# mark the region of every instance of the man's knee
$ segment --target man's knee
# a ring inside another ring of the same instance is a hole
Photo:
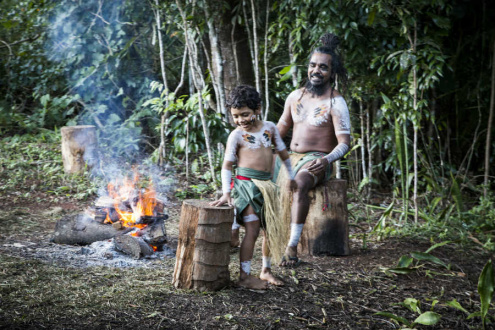
[[[309,190],[313,188],[314,182],[313,177],[307,172],[301,172],[303,173],[298,173],[298,174],[295,179],[297,183],[297,188],[294,192],[294,194],[306,194],[310,191]]]

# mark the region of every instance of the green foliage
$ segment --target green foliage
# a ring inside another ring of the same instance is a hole
[[[481,308],[480,312],[482,319],[483,323],[483,327],[485,326],[485,322],[486,318],[493,296],[494,289],[495,283],[495,278],[493,270],[493,266],[491,260],[489,260],[484,267],[480,275],[478,283],[478,292],[480,295],[481,304]]]
[[[0,161],[0,179],[2,183],[0,187],[0,193],[5,194],[13,192],[22,192],[22,197],[26,198],[39,191],[54,196],[69,196],[81,200],[94,196],[97,190],[97,184],[90,179],[88,173],[77,175],[69,175],[64,173],[60,148],[60,133],[56,131],[45,131],[37,135],[30,135],[6,137],[1,140],[0,149],[1,156]]]
[[[440,321],[441,315],[433,311],[429,311],[422,313],[420,309],[420,301],[416,299],[412,298],[406,298],[400,305],[407,308],[410,311],[416,314],[419,314],[413,322],[411,322],[405,318],[390,312],[382,312],[382,311],[375,313],[375,315],[384,316],[389,318],[397,323],[401,323],[405,325],[409,328],[414,328],[417,324],[426,325],[434,325]]]

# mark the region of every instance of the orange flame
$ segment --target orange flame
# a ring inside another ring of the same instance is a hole
[[[119,216],[119,219],[124,227],[131,227],[141,229],[147,226],[144,224],[140,224],[139,222],[142,216],[154,216],[154,210],[157,204],[156,199],[156,192],[151,181],[148,187],[143,192],[138,188],[139,176],[136,172],[132,181],[128,176],[124,178],[121,185],[117,185],[112,183],[108,183],[108,195],[114,199],[114,207]],[[132,212],[123,210],[122,211],[121,206],[123,202],[128,202],[132,209]],[[107,212],[107,219],[112,223]]]

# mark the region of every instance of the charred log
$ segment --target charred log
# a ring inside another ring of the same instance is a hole
[[[111,225],[102,224],[93,220],[93,218],[85,214],[77,214],[75,215],[68,215],[57,221],[54,234],[51,241],[58,244],[79,245],[88,245],[94,242],[109,239],[126,233],[132,230],[131,228],[116,229]]]
[[[148,244],[140,237],[138,237],[127,235],[121,235],[123,236],[118,236],[114,238],[114,244],[116,250],[132,256],[134,259],[138,259],[142,257],[146,257],[153,254],[153,248]]]

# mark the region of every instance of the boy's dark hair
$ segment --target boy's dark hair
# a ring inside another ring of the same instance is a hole
[[[226,105],[228,112],[232,108],[236,108],[238,109],[246,106],[254,111],[259,109],[261,105],[261,98],[259,94],[254,87],[246,85],[239,85],[232,90],[227,100]]]

